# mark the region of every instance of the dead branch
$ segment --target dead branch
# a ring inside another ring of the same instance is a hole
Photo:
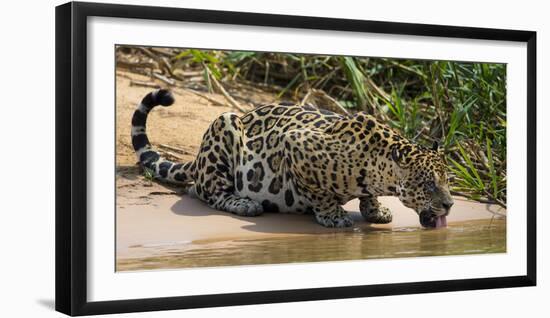
[[[193,155],[195,154],[191,152],[184,149],[168,145],[164,144],[159,144],[159,147],[163,148],[177,152],[181,153],[182,154]]]
[[[172,152],[165,150],[160,150],[161,154],[169,159],[182,160],[184,160],[184,158],[179,155],[176,154]]]
[[[161,88],[161,86],[155,83],[146,82],[135,80],[131,80],[130,82],[130,86],[139,86],[144,87],[157,88],[155,89]]]
[[[242,112],[244,113],[248,111],[245,109],[236,101],[231,96],[223,87],[216,78],[212,75],[210,70],[209,69],[205,64],[204,67],[210,78],[215,89],[221,93],[223,95],[230,105]]]
[[[175,81],[174,80],[160,74],[156,73],[152,73],[152,76],[158,79],[171,86],[173,86],[175,85]]]
[[[310,89],[306,95],[305,95],[300,104],[303,105],[307,103],[311,99],[314,105],[319,108],[323,108],[330,111],[345,115],[350,115],[347,109],[346,109],[337,101],[325,92],[322,90],[314,89]]]
[[[165,57],[160,56],[151,51],[150,49],[141,47],[140,46],[139,50],[152,59],[158,63],[160,69],[173,77],[172,68],[167,58]]]
[[[182,77],[198,77],[202,78],[203,72],[201,71],[188,71],[176,70],[175,69],[174,74],[179,76]]]
[[[504,208],[506,208],[506,204],[502,201],[500,200],[492,198],[491,200],[487,199],[476,199],[475,201],[482,203],[491,204],[496,204]],[[463,193],[455,190],[451,190],[450,192],[452,195],[456,195],[468,198],[469,197],[470,197],[467,193]],[[499,213],[494,213],[497,214]]]
[[[158,191],[152,191],[154,192],[150,192],[149,195],[177,195],[180,193],[172,191],[168,192]]]
[[[133,70],[137,68],[152,69],[156,68],[158,66],[154,64],[156,63],[146,62],[131,62],[127,61],[117,60],[116,65],[117,68],[121,68],[131,70]]]
[[[162,55],[166,57],[171,58],[174,56],[174,53],[170,51],[172,50],[167,49],[151,47],[150,50],[155,53]]]
[[[300,103],[300,105],[305,105],[307,101],[310,97],[312,93],[312,90],[309,90],[306,94],[302,99]]]
[[[215,98],[203,93],[192,89],[186,88],[186,90],[193,94],[194,94],[209,101],[210,102],[214,105],[217,106],[227,106],[225,103],[220,101]]]

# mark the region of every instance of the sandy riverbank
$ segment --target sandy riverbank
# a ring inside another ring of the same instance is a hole
[[[184,195],[178,195],[160,185],[154,183],[149,186],[130,186],[118,191],[117,202],[117,258],[143,257],[162,254],[164,249],[172,249],[179,245],[184,246],[194,242],[248,238],[328,233],[361,230],[369,230],[409,228],[420,228],[417,214],[402,205],[397,198],[391,197],[381,198],[382,203],[394,212],[393,222],[385,225],[371,224],[364,222],[359,212],[358,200],[350,201],[345,207],[355,219],[355,228],[345,229],[328,229],[317,224],[312,215],[294,215],[274,213],[266,213],[258,217],[241,217],[212,209],[202,202]],[[474,202],[455,196],[455,204],[448,218],[449,227],[458,222],[474,220],[485,220],[489,223],[493,216],[505,215],[506,211],[499,206]]]

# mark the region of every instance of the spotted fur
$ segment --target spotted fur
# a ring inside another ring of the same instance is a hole
[[[174,163],[163,158],[151,147],[146,134],[146,121],[148,113],[157,105],[168,106],[175,101],[168,90],[157,90],[146,95],[135,111],[132,121],[132,143],[142,166],[153,171],[156,179],[190,185],[190,193],[214,208],[245,216],[256,216],[266,211],[289,213],[313,213],[318,223],[327,227],[347,227],[353,224],[352,220],[341,206],[352,199],[360,198],[360,212],[369,223],[389,223],[392,219],[391,212],[377,201],[377,197],[385,195],[398,196],[402,203],[418,212],[422,225],[429,226],[435,217],[448,214],[452,201],[448,187],[445,163],[437,149],[428,149],[410,142],[368,114],[360,113],[347,117],[310,106],[299,106],[285,103],[261,106],[241,116],[226,112],[213,121],[204,135],[196,160],[185,163]]]

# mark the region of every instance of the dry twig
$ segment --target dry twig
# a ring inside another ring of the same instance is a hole
[[[310,89],[301,101],[301,105],[307,104],[308,100],[313,99],[313,104],[317,107],[326,109],[330,111],[345,115],[349,115],[348,110],[344,108],[341,104],[325,92],[322,90],[314,89]]]
[[[172,152],[165,150],[159,150],[163,156],[168,158],[168,159],[183,160],[185,159],[179,155],[176,154]]]
[[[213,97],[209,96],[208,95],[198,91],[192,89],[186,88],[187,91],[196,95],[209,101],[214,105],[219,106],[227,106],[226,104],[218,100]]]
[[[145,62],[131,62],[127,61],[117,60],[116,65],[117,68],[121,68],[130,70],[134,70],[137,68],[148,69],[152,69],[156,68],[156,67],[155,63]]]
[[[161,86],[155,83],[146,82],[135,80],[131,80],[130,82],[130,86],[137,86],[155,88],[161,88]]]
[[[474,200],[481,203],[492,204],[496,204],[504,208],[506,208],[506,204],[502,201],[498,199],[491,198],[490,200],[486,199],[479,198]],[[460,192],[455,190],[450,190],[451,194],[468,198],[470,196],[469,194]]]
[[[248,111],[242,107],[234,98],[226,91],[216,78],[212,75],[210,70],[204,64],[204,67],[210,78],[215,89],[221,93],[223,95],[230,105],[242,112],[244,113]]]
[[[152,73],[152,76],[158,79],[171,86],[173,86],[175,85],[175,81],[172,79],[166,77],[160,74],[154,73]]]
[[[181,153],[182,154],[193,155],[195,154],[191,152],[184,149],[168,145],[164,144],[159,144],[159,147],[163,148],[177,152]]]

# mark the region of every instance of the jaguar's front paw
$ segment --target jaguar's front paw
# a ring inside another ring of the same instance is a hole
[[[350,216],[346,213],[342,214],[323,214],[321,215],[317,214],[316,217],[317,222],[323,226],[333,228],[344,228],[353,226],[353,221]]]
[[[388,208],[384,207],[379,207],[379,208],[373,211],[368,211],[368,213],[363,213],[362,211],[362,214],[365,220],[370,223],[381,224],[386,224],[392,222],[392,214],[390,210]]]

